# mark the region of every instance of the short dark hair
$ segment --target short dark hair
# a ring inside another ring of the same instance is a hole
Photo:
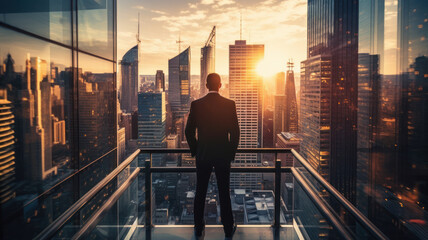
[[[219,74],[215,73],[209,73],[207,77],[207,85],[208,89],[213,90],[218,90],[220,87],[221,82],[221,78]]]

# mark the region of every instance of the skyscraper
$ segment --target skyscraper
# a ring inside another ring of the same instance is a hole
[[[121,105],[121,109],[126,112],[131,113],[138,109],[137,98],[138,87],[139,69],[138,70],[139,62],[139,48],[140,50],[139,43],[125,53],[120,63],[121,69],[122,80],[120,96],[119,97]]]
[[[177,128],[176,130],[177,122],[181,120],[188,113],[190,105],[190,61],[191,63],[190,47],[189,47],[178,55],[168,61],[168,80],[169,84],[168,89],[168,103],[170,104],[172,117],[172,129],[171,133],[177,133]]]
[[[7,93],[6,89],[0,89],[0,144],[0,155],[1,163],[2,167],[0,173],[0,205],[5,203],[16,196],[15,189],[15,181],[16,177],[15,164],[15,141],[14,120],[14,116],[12,112],[12,106],[11,102],[7,100]]]
[[[296,94],[294,78],[294,72],[293,68],[295,64],[290,60],[287,64],[287,69],[288,67],[286,78],[285,89],[284,94],[285,92],[285,100],[284,107],[285,105],[284,116],[284,127],[283,131],[287,132],[291,132],[298,133],[298,114]]]
[[[200,86],[200,97],[202,97],[207,94],[207,89],[205,85],[206,83],[206,79],[209,73],[211,73],[215,72],[215,55],[216,33],[216,26],[214,26],[203,48],[201,48],[201,65]]]
[[[301,140],[300,153],[325,179],[329,180],[330,150],[331,146],[330,137],[331,132],[330,111],[331,87],[331,59],[328,57],[317,56],[309,59],[301,63],[301,98],[300,102],[301,116],[299,123],[299,127],[301,134]]]
[[[264,45],[247,45],[245,40],[237,40],[234,45],[229,45],[229,84],[230,98],[236,102],[238,119],[241,131],[239,148],[256,148],[261,147],[262,131],[262,79],[255,71],[257,65],[264,56]],[[261,174],[251,174],[241,175],[231,175],[231,184],[232,188],[238,188],[255,189],[260,187]],[[233,165],[242,166],[256,166],[260,164],[260,157],[256,154],[237,154]]]
[[[322,171],[322,175],[346,197],[353,203],[355,199],[356,172],[357,108],[357,95],[358,81],[357,77],[358,55],[358,1],[329,0],[325,1],[315,0],[308,0],[307,33],[308,50],[307,55],[308,59],[302,63],[302,74],[301,82],[306,90],[302,88],[301,103],[302,117],[308,110],[316,115],[303,117],[300,124],[302,128],[302,143],[301,153],[318,171]],[[318,123],[309,122],[311,117],[320,118]],[[307,98],[314,94],[317,101]],[[309,87],[313,87],[315,92],[308,91]],[[321,108],[319,113],[313,112],[317,108]],[[318,89],[325,87],[320,93]],[[318,163],[323,162],[322,168]]]
[[[187,113],[189,107],[190,101],[190,46],[188,48],[175,57],[168,61],[169,70],[168,81],[169,81],[168,98],[170,104],[173,112]]]
[[[285,95],[285,72],[281,72],[276,74],[275,80],[276,92],[274,96],[274,116],[273,123],[274,127],[273,138],[273,142],[276,143],[277,141],[277,135],[284,131],[285,119],[285,112],[286,108],[285,106],[286,102]]]
[[[140,148],[161,148],[166,147],[166,105],[165,92],[147,92],[143,93],[138,93],[138,144]],[[160,166],[161,164],[162,156],[157,155],[153,155],[152,160],[153,166]]]
[[[161,70],[157,70],[155,78],[155,91],[165,91],[165,76],[163,71]]]

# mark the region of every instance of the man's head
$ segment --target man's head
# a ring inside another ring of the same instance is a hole
[[[209,90],[210,91],[219,91],[219,90],[221,86],[221,79],[219,75],[220,74],[214,73],[210,73],[207,77],[207,81],[206,86]]]

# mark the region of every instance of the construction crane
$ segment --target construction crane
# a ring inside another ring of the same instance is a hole
[[[213,28],[205,44],[205,47],[211,46],[215,47],[216,37],[216,26],[213,26]]]

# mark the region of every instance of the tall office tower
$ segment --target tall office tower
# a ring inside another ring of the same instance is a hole
[[[51,92],[50,85],[48,81],[46,61],[38,57],[32,57],[28,55],[25,66],[26,73],[24,82],[21,89],[16,89],[16,91],[22,94],[20,97],[18,93],[19,108],[15,111],[20,111],[17,116],[22,128],[18,130],[18,136],[20,141],[18,142],[19,156],[22,161],[17,162],[18,175],[20,179],[33,180],[43,180],[51,174],[56,173],[57,168],[53,167],[52,158],[52,129],[51,106],[50,96]],[[32,158],[32,162],[27,160]]]
[[[122,79],[120,98],[121,108],[124,111],[130,113],[138,109],[137,97],[138,89],[139,67],[139,58],[140,44],[138,43],[125,54],[120,62]]]
[[[143,93],[138,93],[138,144],[140,148],[162,148],[166,147],[166,105],[165,92],[147,92]],[[153,166],[161,166],[163,157],[162,155],[153,155],[152,160]]]
[[[301,143],[300,152],[309,162],[325,179],[329,180],[330,146],[330,127],[331,129],[330,114],[331,84],[331,58],[319,56],[316,58],[314,57],[301,63],[301,101],[300,106],[301,112],[301,116],[299,129],[301,129]]]
[[[235,101],[236,105],[239,124],[241,130],[239,148],[256,148],[261,147],[262,133],[262,78],[256,73],[255,69],[257,64],[264,56],[264,45],[247,45],[245,40],[237,40],[234,45],[229,45],[229,86],[230,98]],[[261,174],[246,174],[242,175],[231,175],[231,188],[260,189]],[[255,166],[260,165],[260,157],[256,154],[237,154],[234,165],[239,166]]]
[[[79,164],[86,165],[97,159],[99,152],[107,152],[110,147],[117,147],[117,139],[108,136],[117,136],[117,125],[112,125],[117,121],[112,121],[109,116],[114,115],[117,120],[115,108],[117,106],[117,102],[115,98],[115,94],[111,92],[113,85],[113,80],[114,76],[110,73],[98,73],[87,72],[79,74],[79,114],[82,119],[79,128],[79,146],[80,160]]]
[[[13,105],[7,98],[7,93],[6,89],[1,88],[0,91],[0,143],[1,141],[0,150],[0,162],[2,166],[0,173],[0,205],[5,203],[16,196],[15,189],[16,180],[15,161],[16,161],[15,154],[15,141],[14,120],[14,116],[12,112]]]
[[[276,74],[275,81],[275,92],[276,90],[274,97],[274,116],[273,123],[274,127],[273,136],[273,143],[277,142],[277,135],[284,131],[285,115],[285,103],[286,105],[285,96],[285,72],[281,72]]]
[[[211,73],[215,72],[215,55],[216,33],[216,26],[214,26],[203,48],[201,48],[201,65],[200,86],[200,95],[198,96],[202,97],[206,95],[208,90],[207,91],[206,84],[206,79],[209,73]]]
[[[357,161],[356,184],[356,204],[361,212],[368,216],[369,207],[373,189],[370,188],[373,177],[371,170],[379,158],[380,155],[376,153],[378,147],[376,147],[377,135],[379,134],[378,127],[379,121],[380,91],[382,78],[380,72],[384,70],[382,64],[384,61],[384,25],[385,5],[385,1],[359,0],[359,22],[358,63],[358,101],[357,124]]]
[[[287,69],[288,67],[285,88],[285,100],[284,107],[285,105],[284,118],[284,131],[287,132],[292,132],[297,133],[298,131],[298,114],[296,94],[294,78],[294,73],[293,66],[294,68],[294,63],[290,60],[287,64]]]
[[[275,94],[278,95],[285,95],[285,74],[284,72],[280,72],[275,75]]]
[[[263,111],[263,120],[262,118],[263,123],[263,127],[262,134],[263,134],[262,139],[263,139],[262,143],[262,147],[265,148],[273,148],[274,146],[274,141],[273,143],[274,138],[273,133],[274,135],[274,109],[270,108],[265,108]],[[265,157],[269,158],[271,156],[266,155]]]
[[[325,178],[352,202],[355,201],[356,174],[357,106],[357,93],[358,81],[357,77],[358,55],[358,1],[330,0],[326,1],[314,0],[308,0],[307,33],[307,60],[302,63],[301,86],[303,84],[301,100],[301,119],[302,144],[301,153]],[[310,122],[318,118],[319,122]],[[312,100],[307,97],[316,98]],[[317,108],[321,112],[316,112]]]
[[[168,89],[168,103],[170,104],[172,117],[172,129],[170,133],[177,133],[177,121],[181,121],[184,116],[187,115],[190,107],[190,69],[191,57],[190,46],[178,55],[168,61],[168,80],[169,84]]]
[[[165,91],[165,76],[163,71],[161,70],[157,70],[155,78],[155,91]]]

